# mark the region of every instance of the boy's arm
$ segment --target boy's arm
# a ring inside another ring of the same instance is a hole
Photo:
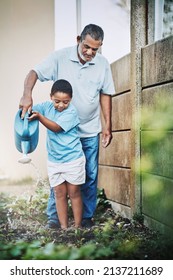
[[[50,120],[38,112],[33,111],[31,116],[27,119],[31,121],[33,121],[31,120],[37,119],[48,129],[54,132],[59,132],[63,130],[58,124]]]

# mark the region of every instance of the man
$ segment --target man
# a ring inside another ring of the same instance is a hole
[[[88,24],[83,30],[80,36],[77,37],[77,46],[66,48],[56,51],[51,54],[42,62],[30,71],[25,80],[24,85],[24,92],[19,105],[22,109],[22,118],[28,109],[30,111],[33,103],[32,96],[32,91],[37,80],[43,81],[65,79],[71,83],[73,90],[73,104],[77,110],[80,122],[79,129],[79,134],[86,159],[86,183],[81,187],[83,203],[83,213],[82,226],[90,228],[93,224],[93,218],[96,207],[97,193],[98,163],[99,141],[99,134],[101,130],[100,107],[101,107],[104,119],[104,125],[102,129],[102,146],[107,147],[110,143],[112,138],[111,125],[111,97],[115,92],[110,66],[108,62],[98,51],[103,42],[104,34],[102,28],[94,24]],[[48,217],[48,227],[52,228],[58,226],[58,221],[53,190],[51,191],[48,203],[47,213]]]

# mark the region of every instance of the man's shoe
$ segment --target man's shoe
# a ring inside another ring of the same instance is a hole
[[[86,228],[90,228],[95,225],[94,224],[94,223],[92,219],[90,218],[86,218],[82,219],[82,224],[81,222],[82,227]]]
[[[46,224],[45,228],[48,229],[60,229],[60,224],[59,223],[55,223],[51,221],[50,221]]]

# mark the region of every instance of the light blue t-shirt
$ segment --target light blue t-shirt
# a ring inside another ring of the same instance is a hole
[[[100,94],[102,93],[110,95],[113,95],[115,92],[110,66],[108,62],[104,56],[98,53],[96,55],[90,62],[86,62],[84,65],[80,63],[79,59],[77,55],[77,45],[72,47],[66,48],[56,51],[51,54],[43,61],[34,68],[32,69],[37,73],[39,81],[46,81],[51,80],[55,81],[59,79],[63,79],[67,80],[71,83],[73,90],[73,97],[72,102],[77,110],[80,122],[79,127],[79,133],[80,137],[90,137],[95,136],[101,131],[100,110]]]
[[[68,108],[60,112],[55,109],[52,102],[47,101],[37,105],[33,106],[33,111],[38,111],[47,118],[57,123],[63,130],[59,132],[54,132],[48,129],[47,130],[47,145],[48,159],[52,162],[69,162],[84,156],[78,132],[79,118],[78,120],[77,112],[75,108],[71,103]]]

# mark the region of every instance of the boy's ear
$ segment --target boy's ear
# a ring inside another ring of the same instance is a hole
[[[52,101],[52,94],[50,92],[50,98]]]

